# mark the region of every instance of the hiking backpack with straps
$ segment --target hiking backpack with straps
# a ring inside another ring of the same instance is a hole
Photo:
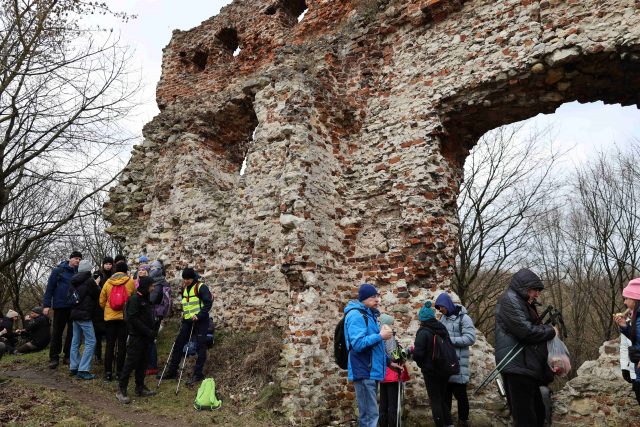
[[[354,310],[357,310],[361,312],[365,322],[365,324],[368,328],[368,317],[365,311],[357,308],[353,308],[348,311],[337,324],[334,333],[334,358],[336,363],[340,368],[345,370],[348,369],[349,348],[348,347],[344,329],[346,317],[348,313]]]
[[[433,333],[433,339],[432,362],[433,368],[436,373],[443,376],[449,377],[460,373],[460,367],[458,358],[454,347],[449,336],[443,337]]]
[[[197,392],[196,397],[194,401],[194,408],[197,410],[211,410],[220,408],[223,402],[217,398],[216,393],[216,388],[215,381],[211,378],[207,378],[203,380]]]

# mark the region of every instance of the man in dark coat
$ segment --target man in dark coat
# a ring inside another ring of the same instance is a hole
[[[119,379],[119,389],[115,396],[122,404],[130,403],[127,393],[129,379],[131,372],[135,370],[136,395],[141,396],[151,396],[155,394],[144,385],[145,372],[150,346],[156,335],[154,327],[153,305],[150,299],[150,293],[155,285],[151,277],[141,277],[137,291],[128,299],[125,309],[125,317],[128,332],[127,351],[125,363]]]
[[[544,426],[545,410],[539,386],[552,382],[553,374],[547,364],[547,341],[553,339],[557,332],[553,326],[541,324],[536,308],[536,300],[544,287],[539,277],[528,269],[522,269],[513,276],[508,289],[499,299],[496,308],[496,326],[495,330],[496,340],[495,356],[497,365],[507,357],[511,349],[520,344],[524,349],[501,370],[515,427]]]
[[[71,310],[71,318],[73,326],[73,336],[71,348],[70,367],[70,374],[84,380],[94,379],[95,375],[90,373],[91,363],[93,356],[95,347],[96,339],[92,320],[97,302],[100,294],[99,282],[99,278],[93,279],[91,271],[91,263],[87,260],[82,260],[79,265],[78,272],[71,280],[71,286],[76,290],[79,301]],[[84,351],[80,357],[80,347],[83,336],[84,338]]]
[[[69,260],[61,262],[57,267],[53,269],[48,281],[43,301],[44,315],[48,317],[50,308],[54,309],[53,322],[53,328],[51,336],[50,359],[49,368],[56,369],[59,363],[59,357],[62,346],[62,336],[66,326],[67,333],[64,345],[64,354],[65,362],[69,358],[72,335],[72,323],[70,318],[71,308],[71,304],[68,298],[69,292],[69,284],[72,278],[77,272],[77,268],[83,255],[77,251],[73,251],[70,255]]]
[[[96,340],[96,344],[94,354],[98,362],[102,361],[102,342],[106,332],[104,316],[104,311],[97,300],[93,317],[93,323]],[[103,285],[112,275],[114,271],[114,259],[110,256],[104,256],[102,263],[102,267],[94,274],[94,278],[100,277],[99,285],[101,290]]]
[[[19,336],[25,337],[28,341],[17,348],[16,352],[20,354],[39,351],[45,348],[49,344],[51,336],[49,319],[43,314],[43,307],[35,307],[31,310],[30,314],[25,317],[25,329],[16,331]]]

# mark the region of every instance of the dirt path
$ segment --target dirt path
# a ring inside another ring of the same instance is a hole
[[[55,390],[64,392],[70,399],[96,411],[104,413],[112,418],[136,425],[147,426],[189,426],[179,420],[161,417],[147,413],[138,413],[131,407],[127,405],[120,405],[112,394],[111,399],[106,399],[103,393],[98,394],[89,387],[70,378],[50,371],[37,370],[29,368],[27,369],[11,370],[3,372],[3,376],[23,380],[35,385],[44,386]]]

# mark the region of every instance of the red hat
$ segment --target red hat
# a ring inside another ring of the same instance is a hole
[[[623,290],[623,296],[626,298],[630,298],[636,300],[640,300],[640,278],[635,278],[637,279],[630,280],[628,284]]]

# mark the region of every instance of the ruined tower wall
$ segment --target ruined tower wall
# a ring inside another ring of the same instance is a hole
[[[218,15],[187,32],[176,32],[164,52],[163,73],[156,93],[161,112],[144,130],[145,142],[136,148],[119,184],[112,191],[105,213],[113,224],[109,231],[125,240],[128,250],[166,259],[170,273],[190,264],[203,273],[214,293],[214,317],[233,328],[280,327],[285,337],[279,370],[285,406],[292,420],[305,425],[352,418],[353,390],[331,360],[332,329],[362,280],[377,283],[383,296],[383,308],[396,316],[401,340],[407,343],[417,328],[416,311],[422,303],[450,285],[457,237],[456,200],[465,156],[481,134],[494,127],[553,110],[568,100],[638,103],[640,84],[640,4],[636,1],[583,1],[335,0],[254,0],[233,2]],[[475,347],[473,384],[492,366],[484,340]],[[425,401],[422,379],[416,378],[409,392],[416,403]],[[495,396],[485,394],[471,404],[479,411]],[[300,23],[296,18],[306,5],[309,9]],[[246,156],[246,170],[239,174]]]

